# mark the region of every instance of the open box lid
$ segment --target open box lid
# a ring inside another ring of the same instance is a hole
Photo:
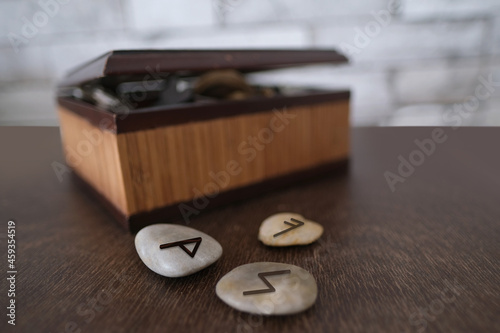
[[[347,62],[347,58],[334,50],[134,50],[127,51],[112,51],[75,69],[58,86],[58,104],[66,109],[83,117],[93,124],[111,132],[120,133],[196,121],[201,121],[221,117],[231,117],[239,114],[259,112],[267,110],[348,99],[350,95],[349,90],[307,91],[292,96],[281,94],[268,98],[251,98],[244,100],[223,100],[215,102],[195,102],[164,104],[138,108],[119,102],[116,107],[102,106],[79,96],[84,86],[99,90],[101,86],[107,91],[114,91],[120,83],[138,80],[143,84],[172,75],[186,77],[191,77],[215,70],[233,69],[245,73],[314,64],[339,64]],[[111,103],[115,101],[113,96]]]
[[[195,74],[217,69],[235,69],[242,72],[250,72],[291,67],[302,65],[329,63],[347,63],[347,58],[334,50],[119,50],[110,52],[89,62],[82,65],[69,73],[64,80],[60,83],[59,87],[66,87],[77,86],[93,80],[104,78],[146,75],[154,73],[185,73],[186,75]]]

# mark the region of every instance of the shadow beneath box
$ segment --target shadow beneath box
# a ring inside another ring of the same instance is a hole
[[[221,193],[214,197],[209,199],[205,207],[194,216],[193,220],[198,217],[203,213],[230,203],[237,203],[255,197],[260,194],[267,193],[279,189],[283,189],[313,180],[326,175],[331,176],[347,175],[349,168],[349,160],[345,159],[339,161],[327,163],[307,170],[298,171],[291,174],[280,176],[261,182],[230,190]],[[184,220],[180,206],[186,205],[192,209],[193,201],[189,201],[175,204],[152,210],[127,216],[122,212],[104,196],[89,184],[74,171],[71,178],[85,191],[89,193],[104,205],[114,218],[124,227],[132,233],[136,233],[145,226],[156,223],[174,222]]]

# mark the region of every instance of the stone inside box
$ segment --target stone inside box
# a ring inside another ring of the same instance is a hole
[[[273,86],[250,82],[243,73],[231,69],[207,71],[198,75],[193,73],[186,72],[170,73],[155,73],[139,76],[132,75],[103,77],[83,83],[76,87],[65,87],[61,89],[60,96],[75,98],[117,114],[127,113],[133,110],[148,110],[188,104],[200,105],[217,103],[223,101],[235,101],[267,99],[279,96],[293,96],[306,95],[311,93],[324,92],[320,90],[293,86]]]

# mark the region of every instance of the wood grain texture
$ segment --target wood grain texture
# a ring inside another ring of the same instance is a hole
[[[348,156],[348,123],[349,109],[348,102],[338,102],[286,109],[286,113],[295,118],[282,120],[273,112],[266,112],[185,124],[142,131],[118,134],[117,137],[127,198],[129,215],[189,200],[200,195],[210,196],[217,195],[218,189],[224,191],[251,184],[319,165],[344,159]],[[218,185],[211,174],[217,174],[221,172],[225,173],[230,177],[227,186]],[[241,170],[234,174],[230,174],[230,169]],[[252,137],[256,140],[255,145],[248,140]],[[237,164],[237,168],[229,166],[233,161]],[[271,129],[273,125],[280,129],[276,132]],[[215,188],[210,183],[217,184]]]
[[[148,211],[186,201],[202,195],[211,197],[221,191],[229,190],[347,158],[349,151],[349,101],[339,101],[265,112],[229,117],[114,135],[91,124],[81,117],[61,107],[59,112],[61,121],[62,137],[69,161],[75,153],[80,161],[72,165],[79,175],[94,187],[126,216]],[[213,177],[222,172],[228,177],[224,186]],[[97,144],[90,144],[89,135],[94,135],[100,139]]]
[[[16,220],[18,236],[17,326],[9,328],[4,317],[0,322],[0,331],[5,332],[176,332],[469,332],[498,332],[500,312],[500,204],[500,156],[494,152],[500,133],[499,128],[476,128],[444,129],[449,138],[392,193],[383,176],[386,170],[397,171],[399,154],[406,158],[416,147],[414,140],[431,137],[432,128],[398,128],[354,129],[352,133],[352,155],[349,173],[327,177],[317,181],[293,184],[289,188],[222,208],[205,212],[189,224],[221,242],[225,253],[216,264],[190,277],[175,279],[164,278],[148,270],[136,254],[132,236],[121,229],[96,201],[79,190],[66,174],[60,183],[50,165],[55,161],[64,162],[57,128],[1,128],[0,133],[0,149],[4,163],[0,163],[0,220],[4,228],[8,219]],[[231,309],[215,296],[215,285],[221,277],[236,266],[257,261],[274,261],[297,265],[308,270],[317,279],[319,295],[316,305],[304,313],[285,317],[255,317]],[[326,230],[320,241],[309,246],[288,248],[267,248],[258,242],[257,235],[261,220],[279,211],[294,211],[322,224]],[[1,301],[5,304],[6,279],[1,279]],[[0,238],[1,246],[5,250],[5,238]]]
[[[263,112],[276,109],[289,108],[340,101],[348,101],[351,95],[349,90],[321,90],[307,89],[301,93],[277,95],[271,98],[262,98],[248,99],[244,101],[238,100],[218,101],[214,103],[196,102],[179,105],[175,104],[134,109],[128,109],[118,113],[114,113],[80,100],[63,97],[58,97],[58,105],[70,110],[86,119],[94,125],[116,133],[124,133],[149,129],[166,126],[172,126],[189,122],[205,121],[220,118],[237,116]]]
[[[125,212],[129,211],[129,205],[126,194],[120,156],[119,148],[116,135],[100,129],[74,113],[60,106],[58,110],[60,122],[65,125],[61,127],[61,137],[67,163],[71,167],[87,182],[110,201],[114,206]]]

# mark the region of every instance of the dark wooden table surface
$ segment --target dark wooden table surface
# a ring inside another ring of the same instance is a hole
[[[67,173],[60,182],[52,167],[53,162],[63,163],[58,128],[0,128],[0,234],[2,266],[0,331],[35,332],[276,332],[500,332],[500,128],[444,128],[445,142],[437,143],[434,153],[419,162],[414,139],[432,138],[432,128],[365,128],[352,130],[352,156],[349,171],[308,182],[293,184],[285,189],[204,213],[189,225],[211,235],[225,248],[222,258],[209,268],[186,278],[170,279],[157,275],[146,268],[135,252],[133,235],[124,232],[96,201],[77,186]],[[266,317],[254,316],[233,310],[216,297],[215,284],[224,274],[239,265],[257,261],[274,261],[298,265],[310,271],[318,281],[319,294],[316,304],[304,313],[283,317]],[[263,218],[280,211],[297,212],[324,225],[326,231],[320,241],[310,246],[274,249],[263,246],[257,239],[258,228]],[[17,233],[16,327],[7,324],[7,221],[15,220]],[[386,170],[397,174],[399,154],[407,160],[411,154],[414,162],[422,163],[391,191],[384,176]]]

